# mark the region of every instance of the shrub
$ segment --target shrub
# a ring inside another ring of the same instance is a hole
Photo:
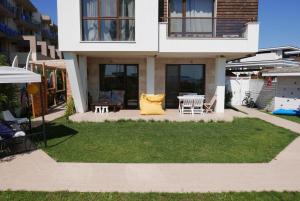
[[[76,111],[74,101],[72,97],[70,97],[69,99],[68,97],[66,111],[65,110],[65,115],[66,119],[69,119],[69,115],[70,116],[76,113]]]
[[[19,89],[17,85],[15,84],[0,84],[0,111],[9,110],[13,112],[19,105],[19,101],[18,97]],[[2,55],[0,55],[0,66],[2,65],[7,66],[7,60],[6,56]]]

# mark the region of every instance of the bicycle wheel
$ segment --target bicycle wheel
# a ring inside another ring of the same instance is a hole
[[[249,108],[254,108],[255,106],[255,102],[254,101],[250,101],[249,106]]]

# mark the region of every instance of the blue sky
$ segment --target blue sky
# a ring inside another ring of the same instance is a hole
[[[260,22],[260,47],[271,47],[285,45],[289,45],[300,46],[300,0],[260,0],[259,20]],[[45,14],[50,15],[55,23],[57,23],[56,4],[56,0],[31,0],[41,12]],[[65,0],[68,1],[73,1],[71,0]]]

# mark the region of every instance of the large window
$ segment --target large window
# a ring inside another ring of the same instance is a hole
[[[135,0],[82,0],[82,40],[87,41],[135,41]]]
[[[169,0],[169,17],[170,15],[169,24],[169,31],[171,35],[184,36],[212,35],[214,27],[214,0]]]
[[[139,92],[138,66],[139,65],[133,65],[125,64],[127,65],[119,64],[108,64],[106,65],[100,65],[100,91],[107,92],[111,91],[114,97],[115,92],[117,94],[122,94],[122,97],[118,98],[122,100],[122,105],[126,108],[138,108]]]
[[[205,65],[192,64],[194,65],[186,64],[181,65],[175,64],[171,64],[166,66],[166,72],[166,108],[174,108],[178,107],[178,100],[177,96],[186,94],[193,93],[200,95],[205,95]]]

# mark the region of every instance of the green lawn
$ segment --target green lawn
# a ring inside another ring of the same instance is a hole
[[[179,194],[157,193],[144,193],[146,194],[130,193],[127,194],[123,193],[79,193],[57,192],[53,193],[37,192],[0,192],[0,200],[3,201],[99,201],[164,201],[296,201],[300,200],[300,193],[293,192],[275,193],[277,192],[247,193],[221,193],[217,194],[211,193],[202,194],[198,193],[188,194]]]
[[[203,123],[187,122],[183,123],[165,122],[138,122],[130,121],[95,123],[76,123],[68,122],[63,119],[59,119],[47,127],[49,137],[48,146],[45,150],[48,154],[58,161],[69,162],[87,162],[110,163],[200,163],[208,162],[215,163],[242,163],[269,162],[283,149],[296,138],[296,134],[286,130],[257,119],[237,119],[231,123]]]
[[[300,117],[298,116],[299,117],[295,116],[291,116],[281,115],[275,115],[278,117],[286,119],[300,124]]]

